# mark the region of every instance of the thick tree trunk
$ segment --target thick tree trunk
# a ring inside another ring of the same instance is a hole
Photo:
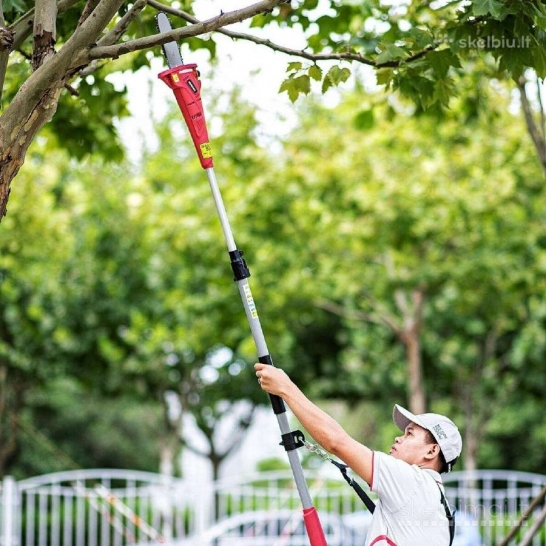
[[[406,353],[408,372],[408,388],[409,408],[413,413],[418,414],[426,413],[426,405],[423,378],[421,353],[420,332],[420,328],[414,327],[404,333],[404,342],[406,349]]]
[[[49,121],[56,111],[60,93],[65,84],[82,68],[90,62],[87,52],[111,21],[124,0],[100,0],[90,16],[83,21],[56,54],[52,54],[55,40],[55,22],[57,13],[61,6],[50,0],[39,0],[36,5],[33,21],[34,43],[33,65],[35,70],[20,88],[8,107],[2,112],[0,128],[0,221],[6,214],[11,182],[23,164],[28,147],[43,125]],[[14,44],[27,32],[23,29],[14,38]],[[70,5],[71,0],[67,0],[66,5]],[[2,58],[0,56],[0,70]]]
[[[6,215],[11,182],[17,174],[24,162],[27,150],[38,132],[53,116],[56,111],[59,98],[63,85],[59,84],[47,92],[38,103],[28,118],[21,119],[15,127],[10,128],[9,141],[8,145],[0,147],[0,221]]]
[[[167,476],[171,476],[182,477],[182,468],[180,459],[182,451],[183,429],[183,407],[184,401],[182,396],[177,396],[177,402],[181,406],[173,408],[174,398],[162,391],[159,395],[163,410],[163,416],[164,430],[160,452],[160,473]]]
[[[397,291],[395,298],[397,306],[403,317],[402,326],[397,335],[405,346],[408,375],[408,398],[410,411],[416,414],[423,414],[426,410],[426,401],[422,367],[421,348],[422,310],[424,302],[424,290],[418,289],[411,292],[412,305],[408,304],[406,296],[402,291]]]

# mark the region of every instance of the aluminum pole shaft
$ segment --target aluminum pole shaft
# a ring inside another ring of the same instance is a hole
[[[236,280],[245,310],[259,358],[269,358],[269,353],[255,304],[252,295],[248,279]],[[229,253],[237,249],[213,167],[205,169],[209,182]],[[312,507],[312,500],[305,479],[299,456],[295,450],[291,450],[287,453],[300,498],[304,509]],[[281,434],[291,433],[286,411],[276,414]]]

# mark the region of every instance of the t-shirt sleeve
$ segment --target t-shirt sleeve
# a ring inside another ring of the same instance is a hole
[[[419,485],[419,481],[416,468],[409,464],[384,453],[380,452],[374,452],[373,461],[373,473],[372,482],[370,485],[371,490],[377,494],[383,505],[389,512],[395,512],[401,509],[408,501],[415,490]]]

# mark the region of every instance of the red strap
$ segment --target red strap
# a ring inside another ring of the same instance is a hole
[[[370,545],[371,546],[373,546],[383,540],[387,542],[385,543],[389,546],[396,546],[396,544],[385,535],[381,535],[381,536],[376,537]]]
[[[373,491],[373,487],[374,485],[373,483],[374,479],[375,459],[375,451],[372,451],[372,462],[371,477],[369,486],[371,491]]]

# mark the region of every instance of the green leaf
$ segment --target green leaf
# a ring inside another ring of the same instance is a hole
[[[322,94],[323,94],[329,89],[332,87],[333,87],[332,81],[327,77],[325,78],[324,78],[321,89]]]
[[[408,31],[408,36],[407,40],[415,45],[419,49],[423,49],[433,43],[434,39],[431,33],[427,31],[417,28],[413,28]]]
[[[303,66],[301,62],[290,62],[287,67],[286,72],[296,72],[302,69]]]
[[[393,70],[390,68],[381,68],[376,70],[376,76],[377,84],[380,85],[390,86],[393,76]]]
[[[447,106],[451,97],[453,94],[453,88],[452,81],[448,78],[443,79],[439,79],[435,84],[434,89],[433,100],[439,103],[444,106]]]
[[[340,68],[338,65],[331,67],[326,76],[330,80],[332,84],[337,85],[340,83],[347,81],[351,74],[350,70],[346,68]]]
[[[294,79],[297,89],[301,92],[307,94],[310,92],[310,80],[309,76],[303,75],[300,76]]]
[[[504,71],[505,71],[513,78],[518,78],[529,65],[532,65],[538,73],[540,69],[540,59],[533,54],[537,51],[533,48],[532,51],[529,47],[515,47],[511,48],[504,48],[499,53],[499,68]]]
[[[408,73],[400,76],[396,82],[402,94],[416,103],[421,105],[424,110],[430,107],[435,102],[434,95],[436,82],[424,77],[420,76],[412,71],[408,71]]]
[[[426,58],[434,70],[435,74],[440,78],[444,78],[451,67],[459,68],[461,67],[459,59],[454,53],[447,49],[439,51],[434,51],[427,54]]]
[[[372,109],[362,110],[355,116],[354,121],[354,126],[359,130],[368,130],[372,128],[374,124],[374,113]]]
[[[310,79],[308,75],[304,75],[293,78],[290,78],[284,81],[280,87],[280,91],[287,91],[289,97],[292,103],[296,101],[300,94],[308,94],[310,91]]]
[[[478,16],[489,15],[489,14],[496,18],[501,18],[504,11],[504,5],[502,1],[496,0],[474,0],[472,6],[472,10],[474,15]]]
[[[405,58],[408,54],[405,50],[391,43],[386,43],[379,47],[384,47],[384,49],[376,58],[376,63],[381,64]]]
[[[320,81],[322,78],[322,71],[318,65],[313,65],[308,69],[308,74],[312,79],[316,81]]]
[[[545,49],[537,46],[537,47],[533,48],[533,62],[534,60],[533,66],[539,78],[546,78],[546,53]]]

